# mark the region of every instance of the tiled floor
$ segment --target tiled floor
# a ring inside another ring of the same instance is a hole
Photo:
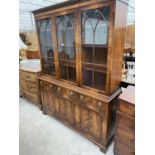
[[[74,131],[53,118],[48,116],[49,115],[43,115],[41,111],[34,105],[26,100],[21,98],[20,101],[19,115],[20,125],[20,140],[19,138],[20,146],[20,155],[104,155],[104,153],[100,152],[99,147],[94,144],[85,138]],[[109,148],[106,154],[107,155],[113,155],[113,143]]]

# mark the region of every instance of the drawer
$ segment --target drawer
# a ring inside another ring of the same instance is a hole
[[[119,100],[118,107],[118,111],[119,111],[128,115],[132,117],[135,117],[135,107],[134,107],[131,105],[123,101]]]
[[[27,91],[34,93],[32,92],[37,93],[38,91],[38,87],[36,83],[30,81],[24,80],[22,79],[20,84],[21,84],[22,89],[24,89],[29,90]]]
[[[102,110],[106,110],[107,105],[106,107],[107,104],[105,102],[91,98],[91,97],[80,94],[79,93],[79,98],[78,98],[82,104],[89,105],[87,106],[92,106],[98,108],[100,108]]]
[[[37,79],[36,74],[34,73],[22,71],[20,71],[20,77],[21,79],[25,79],[31,81],[36,81]]]
[[[135,155],[135,149],[131,149],[133,148],[127,146],[121,142],[117,140],[115,140],[114,152],[117,152],[114,154],[121,155]]]
[[[126,129],[126,131],[130,131],[134,133],[135,129],[135,119],[131,117],[129,117],[126,115],[124,115],[124,114],[117,111],[117,117],[116,115],[117,119],[117,120],[116,124],[124,129]]]
[[[133,148],[134,148],[135,144],[135,137],[134,133],[132,133],[128,132],[123,129],[119,127],[116,127],[116,131],[115,136],[116,139],[119,139],[126,144]]]
[[[25,90],[23,90],[22,93],[24,97],[34,103],[39,104],[40,104],[39,96],[38,95],[34,93],[30,93],[29,91]]]

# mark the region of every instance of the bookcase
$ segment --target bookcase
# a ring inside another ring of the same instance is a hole
[[[57,118],[70,127],[81,133],[99,146],[101,150],[106,151],[107,147],[111,140],[114,134],[115,116],[115,104],[116,98],[121,92],[120,86],[123,55],[128,5],[128,0],[71,0],[33,11],[35,19],[38,36],[38,41],[40,48],[40,55],[42,70],[41,76],[39,77],[39,81],[42,103],[42,109],[45,114],[48,114]]]

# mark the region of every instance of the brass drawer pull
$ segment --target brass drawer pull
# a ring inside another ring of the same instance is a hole
[[[30,75],[26,75],[26,78],[30,78]]]
[[[58,92],[60,92],[60,87],[58,87]]]
[[[70,95],[73,95],[74,94],[72,90],[70,93]]]
[[[98,107],[99,106],[102,106],[102,102],[97,102]]]
[[[80,95],[80,99],[82,100],[84,98],[83,95]]]
[[[29,89],[32,89],[34,87],[32,85],[28,85]]]
[[[53,87],[51,83],[50,86],[51,89]]]

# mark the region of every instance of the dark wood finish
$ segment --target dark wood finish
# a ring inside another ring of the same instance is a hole
[[[115,117],[115,107],[116,97],[120,94],[121,69],[125,36],[126,18],[128,5],[118,0],[73,0],[45,8],[33,11],[37,25],[38,21],[42,21],[46,19],[50,19],[52,24],[51,25],[52,43],[54,55],[56,75],[52,76],[48,75],[42,70],[42,74],[39,78],[43,113],[46,113],[55,117],[82,134],[95,143],[100,147],[102,151],[106,151],[107,147],[114,135]],[[74,16],[75,27],[70,23],[63,24],[63,27],[70,25],[68,31],[58,33],[58,29],[59,25],[57,21],[61,18],[70,21],[70,13]],[[93,26],[93,42],[90,42],[91,37],[84,32],[89,32],[89,24],[85,29],[85,23],[82,28],[82,25],[85,19],[82,17],[86,15],[94,22],[96,22],[96,27]],[[70,77],[76,77],[76,81],[68,78],[70,73]],[[40,48],[40,59],[42,59],[42,52]],[[67,39],[66,34],[70,33],[71,35]],[[75,41],[73,38],[73,30],[75,35]],[[72,68],[69,73],[69,69],[65,70],[68,67]],[[67,77],[62,78],[62,75],[67,75]],[[38,30],[38,36],[40,36],[40,30]],[[68,49],[73,46],[76,49]],[[40,39],[38,39],[39,45],[41,44]],[[68,39],[70,44],[66,44]],[[103,35],[99,32],[102,30]],[[75,56],[72,51],[75,51]],[[103,31],[103,30],[105,30],[105,35]],[[99,29],[98,26],[100,22]],[[85,36],[83,40],[83,35]],[[101,39],[97,38],[101,37]]]
[[[39,89],[38,82],[38,77],[40,74],[41,68],[40,70],[40,65],[36,66],[37,67],[28,66],[25,64],[20,64],[19,79],[20,86],[21,96],[29,100],[34,103],[41,109],[41,102]]]
[[[115,155],[134,155],[135,153],[135,90],[133,86],[129,86],[119,97],[118,101],[117,112],[117,117],[115,133],[115,138],[114,151]]]
[[[98,145],[105,151],[108,144],[113,136],[114,133],[115,111],[114,109],[116,100],[115,97],[120,93],[114,94],[116,95],[111,98],[105,98],[104,102],[98,95],[98,94],[93,93],[93,97],[92,98],[91,92],[85,92],[85,88],[79,88],[66,83],[60,82],[56,80],[45,77],[40,77],[40,82],[39,82],[42,101],[42,107],[43,112],[55,117],[56,118],[60,119],[63,123],[75,129],[80,132],[85,136]]]

